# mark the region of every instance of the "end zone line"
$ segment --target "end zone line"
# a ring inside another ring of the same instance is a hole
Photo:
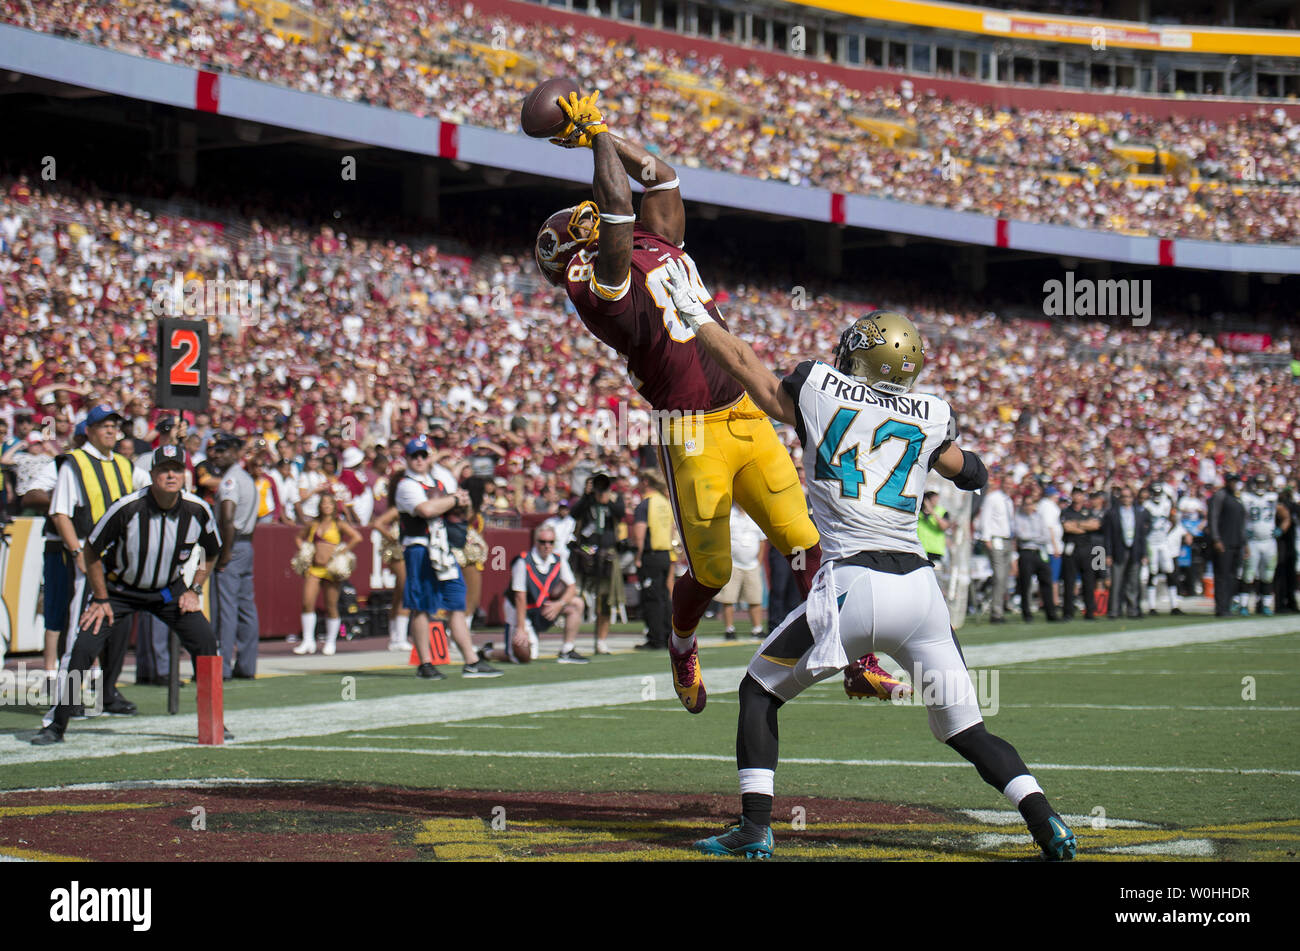
[[[735,762],[735,755],[675,753],[524,751],[451,749],[447,750],[357,746],[256,743],[245,745],[244,749],[263,751],[342,752],[424,755],[428,756],[525,758],[530,759],[596,759],[600,758],[684,761]],[[1211,767],[1030,763],[1030,769],[1045,771],[1074,771],[1299,776],[1300,770],[1257,768],[1240,769]],[[888,759],[839,759],[790,757],[781,760],[782,765],[942,768],[969,769],[971,765],[964,761],[943,762]]]

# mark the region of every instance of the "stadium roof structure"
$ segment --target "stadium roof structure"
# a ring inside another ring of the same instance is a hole
[[[1292,31],[1209,26],[1150,24],[1128,20],[1083,17],[990,8],[928,0],[790,0],[797,5],[874,20],[1010,39],[1089,45],[1095,41],[1097,28],[1104,30],[1106,45],[1117,48],[1259,56],[1300,56],[1300,33]]]

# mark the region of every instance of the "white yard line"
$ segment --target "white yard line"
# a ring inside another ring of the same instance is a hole
[[[278,744],[256,744],[246,748],[269,751],[287,750],[307,752],[397,753],[413,755],[448,757],[484,757],[579,760],[586,759],[634,759],[680,761],[734,762],[735,755],[673,753],[617,752],[508,751],[502,750],[402,748],[335,745]],[[1081,771],[1300,776],[1300,770],[1261,768],[1238,769],[1212,767],[1029,763],[1030,768],[1036,771]],[[846,766],[859,767],[912,767],[969,769],[969,764],[961,760],[941,762],[886,759],[843,759],[790,757],[781,759],[782,765]]]
[[[651,699],[669,700],[675,697],[668,673],[656,675],[633,675],[513,687],[465,688],[376,699],[226,711],[226,723],[238,738],[225,746],[235,750],[250,744],[385,728],[437,724],[586,708],[638,704]],[[1054,637],[965,647],[965,656],[970,667],[991,667],[1044,660],[1269,637],[1300,630],[1300,623],[1289,616],[1150,629],[1124,633]],[[16,736],[0,737],[0,766],[196,749],[197,717],[192,714],[74,721],[63,744],[34,748]],[[712,695],[735,693],[746,667],[709,668],[706,652],[703,669]]]

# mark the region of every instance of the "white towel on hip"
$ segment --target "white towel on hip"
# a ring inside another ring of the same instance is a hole
[[[839,611],[834,573],[834,560],[823,562],[815,577],[807,600],[806,615],[814,644],[808,658],[807,667],[808,673],[816,677],[827,670],[838,670],[847,666],[849,661],[840,637]]]
[[[440,519],[435,519],[430,527],[429,557],[438,580],[452,580],[458,577],[460,573],[458,564],[451,553],[445,523]]]

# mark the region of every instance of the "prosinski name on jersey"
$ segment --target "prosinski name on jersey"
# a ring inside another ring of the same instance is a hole
[[[899,413],[929,420],[931,403],[922,396],[897,395],[880,392],[863,383],[844,378],[835,372],[825,374],[819,389],[836,399],[878,406]]]

